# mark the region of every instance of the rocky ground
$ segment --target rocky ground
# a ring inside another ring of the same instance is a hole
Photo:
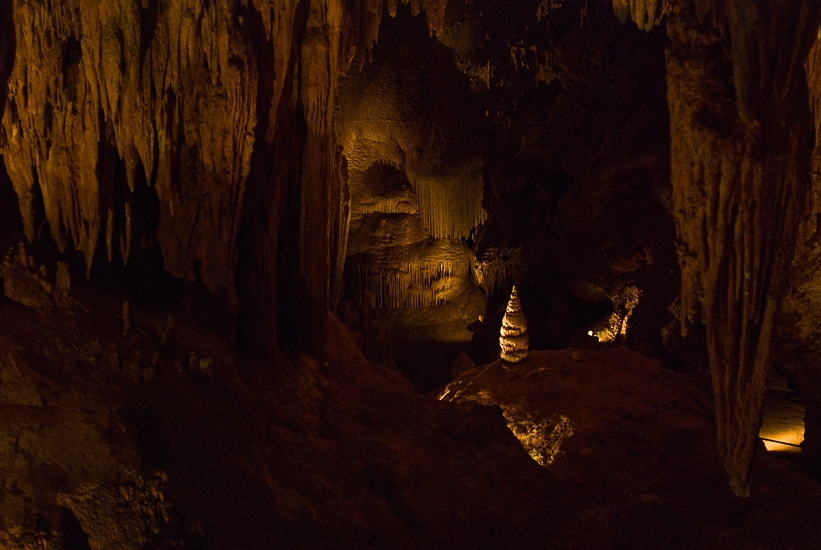
[[[797,454],[766,453],[762,443],[756,457],[752,497],[742,500],[731,493],[717,455],[712,397],[708,394],[709,379],[704,371],[683,375],[663,368],[660,364],[625,348],[536,351],[521,363],[511,365],[499,361],[466,372],[437,394],[440,399],[458,402],[474,401],[501,407],[512,431],[517,433],[534,458],[547,460],[550,473],[560,481],[563,492],[560,498],[570,507],[572,517],[555,548],[747,548],[820,548],[821,528],[816,520],[821,512],[821,485],[807,476]]]
[[[445,400],[421,396],[395,369],[368,362],[342,323],[329,319],[330,352],[324,361],[305,355],[264,365],[236,359],[223,339],[192,323],[130,305],[130,327],[124,332],[121,296],[75,290],[70,307],[34,309],[4,298],[0,313],[0,547],[16,549],[269,548],[656,548],[821,548],[821,487],[804,474],[799,461],[760,452],[751,499],[733,497],[715,452],[711,400],[702,374],[680,375],[626,349],[537,351],[513,369],[498,362],[466,372],[442,392]],[[524,449],[505,424],[528,438]]]
[[[220,337],[180,320],[169,332],[168,319],[132,307],[130,329],[124,333],[121,301],[90,294],[66,309],[33,309],[7,299],[0,306],[0,519],[0,548],[126,549],[182,547],[199,548],[538,548],[563,515],[550,498],[555,483],[520,447],[495,410],[475,405],[446,405],[422,397],[395,370],[368,363],[346,329],[332,317],[329,336],[333,344],[326,362],[303,356],[266,365],[234,360]]]

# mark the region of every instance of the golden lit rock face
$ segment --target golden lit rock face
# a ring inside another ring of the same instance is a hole
[[[597,337],[599,342],[606,343],[615,342],[617,338],[626,336],[629,320],[642,295],[642,290],[633,285],[629,285],[613,300],[614,304],[614,310],[607,322],[607,327],[599,331],[592,332],[593,336]]]
[[[507,372],[499,361],[492,364],[468,370],[443,389],[437,396],[439,400],[456,402],[475,401],[484,405],[498,405],[501,409],[509,430],[514,434],[530,457],[542,466],[549,467],[559,454],[563,442],[574,434],[574,423],[566,416],[544,408],[542,403],[517,389],[512,395],[510,390],[517,387],[527,375],[534,373],[528,369],[518,370],[501,381],[500,372]]]
[[[0,127],[0,152],[18,199],[28,241],[40,238],[47,227],[62,251],[73,248],[82,252],[89,270],[96,255],[127,262],[136,250],[161,250],[166,271],[189,282],[200,281],[238,316],[242,299],[261,334],[250,337],[260,342],[277,341],[277,316],[293,316],[302,311],[306,318],[292,322],[309,347],[321,349],[325,309],[335,302],[340,286],[349,215],[347,177],[331,125],[339,78],[353,62],[362,65],[378,33],[382,2],[327,0],[301,4],[295,0],[210,1],[184,0],[89,2],[82,0],[60,0],[50,3],[10,2],[3,22],[15,30],[4,35],[0,56],[5,106]],[[411,1],[412,12],[426,11],[430,32],[440,27],[445,10],[442,0]],[[273,303],[281,285],[300,281],[303,308]],[[241,273],[245,295],[238,297],[236,279],[242,246],[248,252]],[[387,5],[395,13],[398,1]]]
[[[529,337],[527,333],[527,323],[522,310],[516,286],[513,286],[500,331],[500,336],[499,340],[501,349],[501,360],[511,363],[516,363],[521,361],[527,357],[528,351]]]
[[[714,453],[713,430],[705,408],[709,403],[709,395],[693,387],[682,375],[666,370],[656,363],[625,348],[611,348],[604,350],[556,350],[531,352],[527,362],[511,366],[499,360],[464,372],[438,393],[438,399],[457,403],[475,401],[482,404],[499,406],[510,429],[533,459],[551,470],[558,478],[582,479],[588,476],[600,477],[599,468],[612,469],[614,473],[605,484],[612,486],[620,484],[619,476],[635,471],[644,480],[647,476],[647,464],[636,458],[648,452],[664,455],[687,433],[689,450],[696,455],[711,456],[713,471],[721,471]]]
[[[129,198],[139,178],[154,186],[162,207],[159,231],[167,270],[177,276],[194,279],[196,261],[202,263],[202,279],[212,290],[232,285],[232,257],[245,181],[249,168],[256,114],[257,77],[254,59],[227,2],[161,2],[154,11],[142,8],[135,2],[124,0],[89,6],[80,1],[59,2],[52,7],[35,3],[15,3],[16,60],[8,85],[8,98],[3,120],[4,138],[2,148],[6,166],[20,200],[27,238],[35,240],[34,195],[39,185],[49,227],[63,250],[70,243],[84,254],[90,267],[101,231],[105,236],[109,260],[117,247],[126,262],[132,245],[132,202]],[[124,203],[115,203],[115,188],[127,185]],[[123,175],[114,176],[116,163],[124,163]]]
[[[651,30],[653,26],[658,25],[669,9],[669,0],[613,0],[613,7],[616,14],[622,23],[631,18],[638,26],[638,27],[647,31]]]
[[[783,296],[809,179],[809,144],[813,140],[807,103],[805,74],[801,67],[817,37],[821,8],[816,2],[795,0],[770,5],[759,2],[677,2],[671,5],[667,28],[671,43],[667,53],[668,104],[670,109],[672,179],[682,275],[682,316],[691,319],[699,318],[706,323],[717,418],[719,450],[735,494],[749,496],[751,466],[761,420],[774,314]],[[717,49],[726,53],[723,60],[715,54]]]
[[[520,416],[511,411],[509,407],[503,408],[504,416],[508,421],[508,427],[517,438],[531,457],[542,466],[550,466],[559,454],[562,442],[573,435],[573,425],[565,415],[536,421],[526,415]]]
[[[403,9],[394,20],[383,20],[383,36],[373,49],[373,58],[358,71],[352,70],[341,78],[334,128],[345,159],[350,195],[350,226],[345,273],[346,298],[356,301],[363,289],[371,292],[380,308],[411,308],[444,305],[463,293],[470,284],[470,253],[463,241],[486,219],[482,205],[483,187],[481,145],[476,138],[481,125],[467,84],[443,45],[430,38],[422,20]]]
[[[377,35],[382,3],[373,8],[366,2],[345,3],[335,0],[315,2],[302,14],[293,0],[256,0],[249,2],[171,0],[144,3],[128,0],[98,3],[64,0],[52,3],[14,2],[12,10],[16,47],[0,134],[0,150],[20,203],[26,234],[30,242],[41,234],[35,212],[43,207],[49,228],[63,251],[70,245],[82,252],[89,267],[100,243],[105,243],[106,255],[127,261],[133,248],[142,246],[144,209],[135,196],[155,193],[160,205],[157,234],[167,271],[192,282],[199,277],[212,292],[225,290],[233,301],[239,231],[259,116],[267,118],[265,140],[286,142],[280,149],[295,158],[280,159],[296,170],[285,173],[300,194],[300,268],[317,303],[328,302],[332,275],[342,269],[336,253],[345,230],[345,195],[331,122],[339,77],[355,56],[364,60]],[[305,140],[296,148],[276,128],[299,115],[305,124]],[[427,10],[431,30],[438,26],[445,12],[439,1],[413,1],[413,11]],[[275,203],[269,238],[275,240],[282,217]],[[265,55],[267,78],[262,89],[257,56]],[[259,171],[272,179],[270,169]],[[276,185],[270,180],[255,185]],[[397,1],[388,5],[395,12]]]

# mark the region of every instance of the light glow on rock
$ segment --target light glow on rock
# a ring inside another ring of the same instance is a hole
[[[529,337],[527,333],[527,323],[521,308],[516,286],[513,286],[500,331],[501,360],[511,363],[516,363],[521,361],[527,357],[529,342]]]

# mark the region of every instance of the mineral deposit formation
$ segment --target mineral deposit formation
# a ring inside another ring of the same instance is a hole
[[[513,286],[500,331],[501,360],[511,363],[516,363],[521,361],[526,358],[528,351],[529,337],[527,333],[527,323],[522,310],[516,287]]]

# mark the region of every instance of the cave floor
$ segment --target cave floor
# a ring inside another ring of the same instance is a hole
[[[480,290],[472,287],[453,301],[443,306],[411,309],[405,308],[384,309],[382,320],[391,335],[393,357],[398,369],[423,394],[427,394],[449,382],[451,378],[451,369],[459,353],[470,351],[472,334],[467,328],[472,323],[478,320],[484,312],[485,297]]]
[[[465,372],[438,393],[440,399],[458,402],[474,401],[501,407],[510,427],[535,458],[549,458],[548,471],[564,483],[565,497],[575,511],[574,521],[567,526],[566,541],[573,548],[821,548],[821,485],[804,472],[800,453],[766,452],[760,444],[754,465],[752,497],[740,500],[731,493],[717,453],[712,398],[705,377],[678,374],[627,348],[537,350],[517,365],[499,361]],[[796,425],[796,404],[777,396],[769,402],[765,432],[783,438],[779,429]]]
[[[786,379],[773,373],[769,386],[769,391],[765,405],[762,425],[759,435],[768,451],[782,453],[801,454],[800,446],[804,439],[804,408],[797,393],[788,388]]]
[[[305,356],[262,363],[236,358],[222,338],[181,318],[172,334],[164,336],[166,316],[135,308],[131,331],[123,335],[120,296],[81,295],[82,308],[38,312],[5,300],[0,307],[0,548],[135,549],[149,548],[377,548],[714,549],[821,549],[821,486],[804,473],[799,456],[760,452],[755,465],[752,497],[740,500],[731,494],[716,454],[711,402],[703,380],[673,373],[627,349],[584,350],[581,362],[570,349],[534,353],[521,368],[503,369],[496,362],[462,374],[461,380],[486,381],[507,406],[533,402],[543,419],[558,411],[572,419],[575,429],[548,469],[537,465],[509,431],[499,408],[482,406],[475,399],[453,404],[420,395],[396,370],[367,363],[342,324],[329,317],[329,355],[324,362]]]

